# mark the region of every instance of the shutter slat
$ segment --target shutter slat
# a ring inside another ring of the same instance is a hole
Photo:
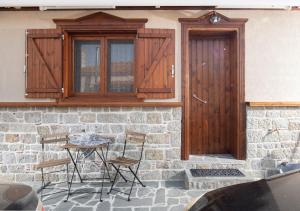
[[[172,68],[174,64],[175,60],[175,31],[171,29],[138,29],[137,54],[137,64],[136,69],[137,73],[136,75],[137,93],[137,97],[142,98],[171,98],[175,97],[175,79],[172,75]]]
[[[62,61],[62,34],[60,30],[56,29],[32,29],[27,31],[27,55],[26,88],[26,97],[31,98],[60,98],[62,94],[62,68],[63,70]]]

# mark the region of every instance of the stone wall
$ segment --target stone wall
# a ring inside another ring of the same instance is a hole
[[[300,162],[300,107],[247,107],[247,158],[248,168],[254,171],[265,173],[268,175],[273,174],[277,166],[283,161],[294,162]]]
[[[177,170],[183,167],[179,163],[180,159],[181,113],[181,108],[145,107],[125,108],[97,108],[75,107],[66,108],[40,107],[34,107],[30,108],[0,108],[0,176],[4,176],[9,179],[17,181],[27,181],[40,180],[40,172],[34,169],[34,165],[42,160],[42,148],[39,142],[41,134],[57,133],[66,132],[73,134],[79,134],[87,132],[98,133],[115,137],[115,142],[112,146],[110,156],[114,156],[123,151],[122,150],[125,129],[129,129],[144,132],[148,134],[140,170],[141,179],[148,180],[176,179],[176,175],[183,171]],[[46,145],[44,156],[47,158],[63,158],[67,154],[57,145]],[[88,167],[85,167],[86,176],[99,175],[97,169],[92,162],[87,162]],[[129,145],[129,153],[133,156],[137,156],[139,148],[133,145]],[[62,173],[57,173],[54,177],[58,179],[66,175]]]
[[[115,156],[122,151],[125,129],[140,131],[147,133],[147,139],[140,171],[141,178],[145,180],[164,180],[168,179],[175,180],[182,179],[184,175],[184,169],[196,166],[198,160],[180,161],[181,135],[181,108],[164,108],[160,107],[143,108],[139,107],[129,108],[100,108],[72,107],[68,108],[38,107],[30,108],[0,108],[0,175],[15,181],[27,181],[40,180],[40,173],[32,167],[42,159],[42,151],[39,142],[41,134],[68,132],[72,134],[79,134],[87,132],[98,133],[115,137],[115,141],[110,150],[110,157]],[[250,172],[256,177],[262,177],[268,174],[272,174],[278,165],[283,161],[294,162],[300,162],[300,108],[296,107],[285,108],[281,107],[247,107],[247,160],[242,163],[241,167]],[[62,158],[68,155],[57,145],[48,145],[45,149],[45,157],[50,158]],[[91,162],[86,162],[84,170],[86,176],[92,176],[99,175],[98,168]],[[130,145],[130,155],[137,156],[139,148],[134,145]],[[59,173],[53,176],[58,179],[65,177],[65,173]],[[205,159],[200,164],[205,164]]]

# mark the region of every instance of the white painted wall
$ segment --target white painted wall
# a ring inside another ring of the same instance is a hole
[[[246,101],[300,101],[300,12],[296,11],[227,11],[218,11],[231,18],[248,18],[249,20],[246,24],[246,62],[245,66],[246,74]],[[74,18],[86,15],[95,11],[37,11],[33,12],[0,12],[0,101],[4,102],[15,101],[30,101],[24,98],[24,91],[25,78],[23,73],[25,45],[25,29],[32,28],[55,28],[52,18]],[[180,101],[181,73],[181,49],[180,24],[177,19],[180,17],[197,17],[202,15],[208,11],[189,11],[185,10],[177,11],[125,11],[122,10],[118,11],[103,11],[125,18],[148,18],[148,22],[145,27],[160,28],[176,28],[176,97],[167,101]]]

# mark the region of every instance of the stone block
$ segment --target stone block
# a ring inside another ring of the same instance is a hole
[[[41,112],[28,112],[27,114],[26,112],[24,118],[26,123],[37,123],[35,124],[41,123]]]
[[[101,114],[97,114],[97,121],[100,123],[127,123],[128,121],[127,116],[126,114],[112,113],[99,113]]]
[[[124,126],[123,125],[119,125],[113,124],[111,125],[110,126],[111,132],[114,133],[124,133],[125,131]]]
[[[145,123],[146,121],[146,119],[145,112],[134,112],[129,114],[129,119],[131,123]]]
[[[177,132],[172,132],[170,133],[171,137],[170,138],[170,142],[172,147],[181,147],[181,130],[180,132],[176,131]]]
[[[263,139],[264,135],[262,130],[247,130],[247,141],[248,143],[252,143],[261,142]]]
[[[263,108],[262,108],[256,107],[258,108],[253,108],[247,109],[247,116],[252,117],[265,117],[266,113],[266,110]]]
[[[80,121],[84,123],[95,123],[96,121],[96,114],[94,113],[82,113],[80,117]]]
[[[161,113],[147,113],[146,117],[147,119],[147,123],[150,124],[161,124],[162,122],[162,118]]]
[[[248,118],[247,121],[247,129],[270,129],[272,128],[272,124],[270,123],[273,122],[269,119],[263,118]]]
[[[0,132],[7,132],[9,129],[9,124],[5,123],[0,123]]]
[[[50,134],[50,128],[47,126],[37,126],[37,130],[38,134],[42,135],[46,135]]]
[[[6,113],[2,113],[1,117],[1,121],[4,122],[16,122],[18,121],[16,117],[13,113],[5,112]]]
[[[276,167],[276,163],[275,160],[267,159],[263,159],[261,162],[262,169],[263,168],[275,168]]]
[[[16,182],[30,182],[34,181],[34,174],[24,173],[20,173],[22,174],[16,174]]]
[[[145,152],[145,159],[148,160],[163,160],[163,150],[157,149],[146,149]]]
[[[15,153],[9,152],[3,152],[2,156],[3,162],[3,163],[8,164],[15,164],[16,162],[16,158]]]
[[[286,109],[282,109],[280,112],[280,116],[284,118],[291,118],[300,117],[298,116],[299,112],[298,111],[300,110],[296,109],[292,108],[293,109],[287,108]]]
[[[288,129],[289,123],[289,121],[287,119],[280,118],[272,120],[272,128],[275,129]]]
[[[181,121],[172,121],[168,123],[167,127],[168,131],[181,131]]]
[[[139,171],[139,174],[140,178],[142,181],[147,180],[151,181],[156,180],[161,180],[162,178],[162,176],[161,171],[155,170],[157,171],[153,171],[153,170],[151,171]]]
[[[46,113],[42,115],[42,122],[45,123],[58,123],[59,119],[59,115],[54,113]]]
[[[183,180],[184,178],[184,176],[185,174],[183,170],[162,170],[162,179],[165,180]]]
[[[9,144],[9,151],[16,152],[24,152],[24,144],[18,143],[16,144]]]
[[[293,120],[289,122],[288,129],[291,130],[300,130],[300,120]]]
[[[166,152],[166,160],[176,160],[180,159],[181,152],[180,149],[172,148],[173,149],[168,149]]]
[[[269,118],[276,118],[280,117],[280,111],[278,110],[267,110],[266,113],[266,117]]]
[[[64,113],[63,118],[64,123],[68,124],[72,124],[77,123],[79,122],[79,118],[78,114],[65,114]]]
[[[69,132],[69,128],[67,126],[61,125],[51,125],[50,127],[53,134],[67,133]]]
[[[68,113],[69,112],[69,108],[67,107],[55,107],[55,112],[60,113]]]
[[[147,140],[146,139],[147,144],[169,144],[170,142],[170,134],[166,133],[159,133],[155,134],[148,134],[146,138]]]
[[[70,132],[71,134],[76,133],[83,133],[87,132],[86,125],[79,124],[81,125],[72,125],[68,128],[70,128]],[[92,132],[94,132],[93,130]]]
[[[165,112],[163,114],[162,112],[163,121],[165,122],[173,120],[172,119],[172,115],[170,113],[166,112]]]
[[[6,134],[5,137],[5,141],[8,142],[12,143],[19,142],[19,134]]]
[[[175,108],[173,108],[172,111],[172,115],[174,120],[181,120],[182,115],[181,110],[181,108],[179,107]]]
[[[25,144],[32,144],[36,143],[36,135],[30,134],[20,134],[20,138],[19,138],[21,142],[23,142]]]

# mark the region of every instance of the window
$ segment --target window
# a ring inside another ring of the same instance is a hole
[[[115,95],[131,95],[135,93],[134,86],[134,68],[135,53],[134,50],[134,42],[133,38],[119,37],[102,36],[98,37],[89,35],[88,37],[78,37],[74,36],[73,39],[73,90],[72,90],[75,95],[98,95],[102,96]]]
[[[175,97],[175,71],[174,67],[175,51],[175,29],[153,29],[145,28],[146,19],[127,19],[100,12],[75,19],[55,19],[56,29],[33,29],[27,30],[26,48],[27,52],[26,63],[26,98],[54,98],[58,100],[76,104],[82,102],[86,103],[127,102],[141,102],[145,99],[163,99]]]

